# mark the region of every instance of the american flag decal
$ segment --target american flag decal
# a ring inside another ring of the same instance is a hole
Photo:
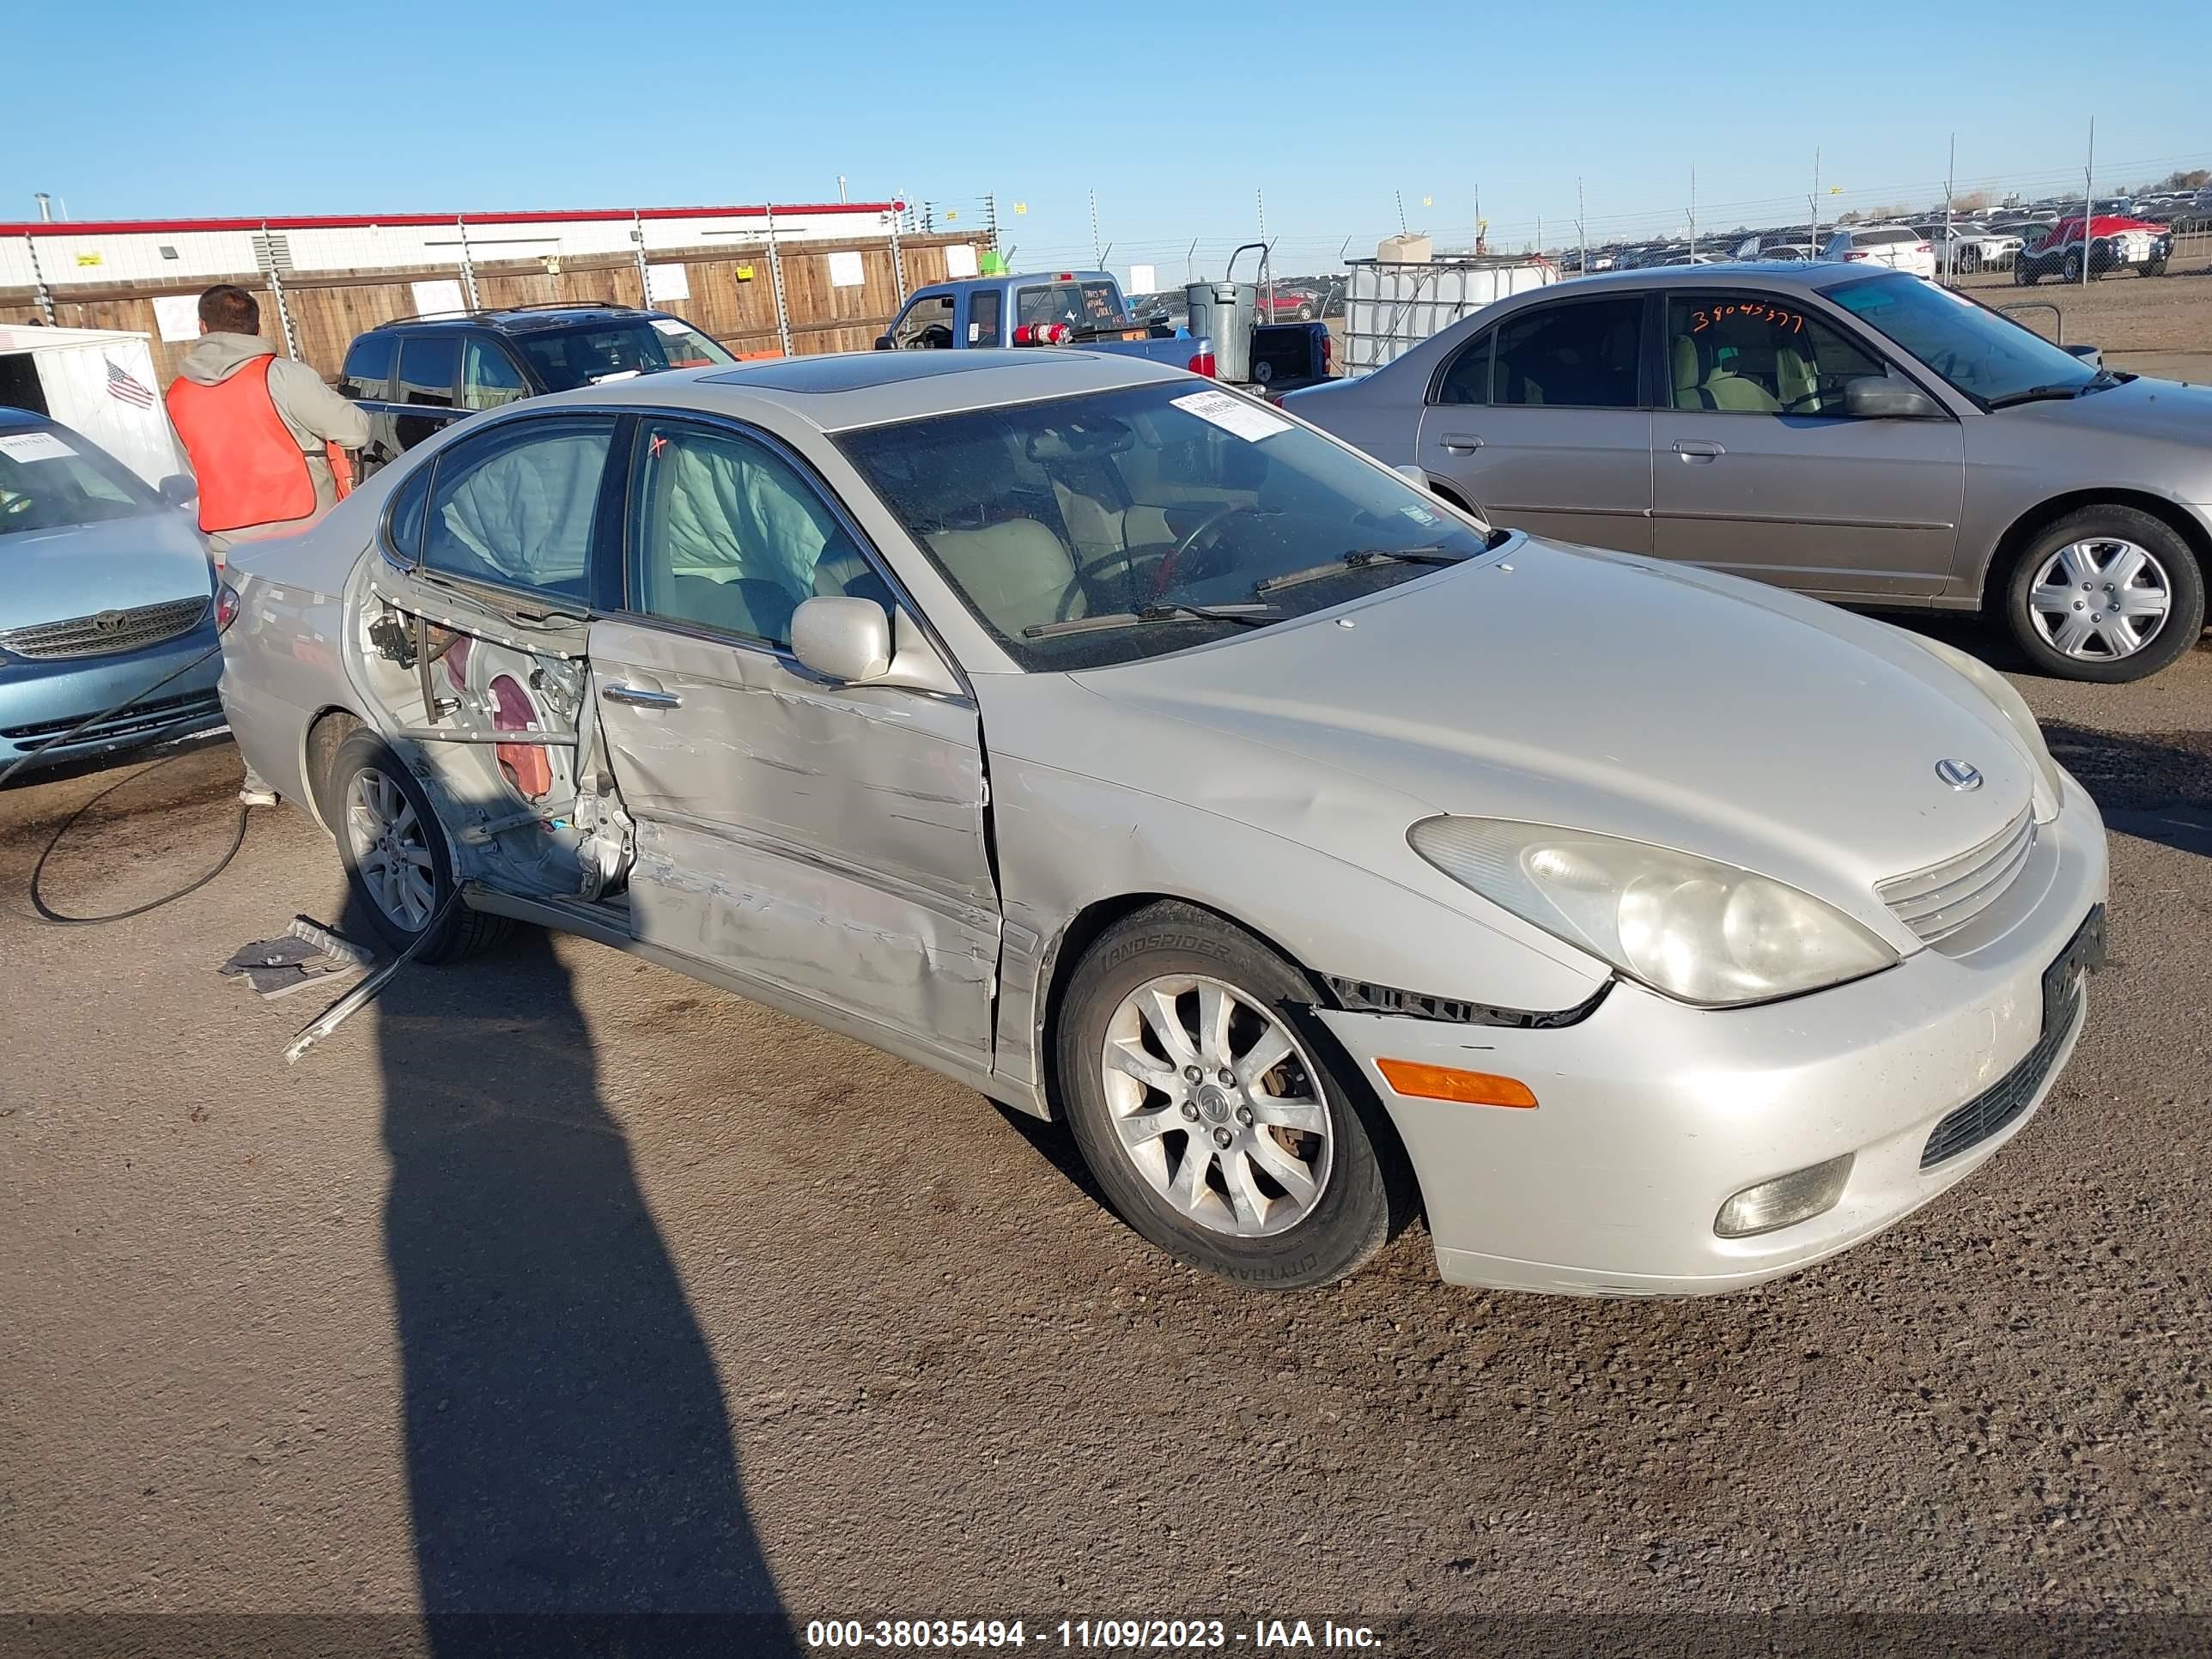
[[[155,395],[151,390],[111,360],[103,359],[106,367],[106,389],[111,396],[128,404],[143,409],[151,409],[155,401]]]

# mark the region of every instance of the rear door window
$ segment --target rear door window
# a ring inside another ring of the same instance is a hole
[[[440,454],[428,506],[422,560],[428,569],[474,580],[540,591],[578,600],[586,599],[595,512],[614,425],[611,416],[552,416],[507,422],[471,441],[456,445]]]
[[[1638,350],[1644,302],[1641,295],[1621,298],[1546,306],[1500,323],[1495,331],[1491,402],[1498,405],[1631,410],[1638,406]]]
[[[386,332],[374,332],[359,337],[349,348],[337,389],[340,396],[355,400],[380,401],[387,398],[394,362],[397,336]]]
[[[399,402],[414,405],[450,408],[455,404],[454,388],[459,369],[459,340],[450,333],[416,335],[405,338],[399,353]]]
[[[997,289],[977,289],[970,295],[969,344],[977,347],[997,347],[1003,344],[1002,313],[1002,293]]]
[[[1497,331],[1484,331],[1451,360],[1438,380],[1436,402],[1442,404],[1482,405],[1490,402],[1492,354]]]

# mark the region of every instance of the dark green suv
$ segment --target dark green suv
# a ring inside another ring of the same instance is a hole
[[[362,456],[363,477],[453,421],[530,397],[666,369],[731,364],[736,361],[728,351],[690,324],[667,313],[595,301],[398,319],[362,333],[350,345],[337,389],[368,413],[372,434]]]

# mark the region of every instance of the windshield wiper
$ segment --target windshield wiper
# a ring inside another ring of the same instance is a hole
[[[1279,607],[1254,604],[1235,604],[1215,606],[1202,606],[1174,602],[1146,605],[1128,612],[1113,613],[1029,625],[1021,629],[1024,638],[1036,639],[1181,620],[1196,620],[1227,623],[1245,627],[1264,626],[1281,617]]]
[[[2100,368],[2096,374],[2087,380],[2069,385],[2042,385],[1988,399],[1986,407],[1994,410],[2039,400],[2071,400],[2091,390],[2121,383],[2109,370]]]
[[[1348,570],[1383,563],[1409,563],[1430,565],[1456,564],[1475,555],[1448,553],[1439,545],[1405,549],[1366,549],[1352,550],[1327,562],[1266,579],[1255,585],[1255,597],[1291,586],[1337,575]]]

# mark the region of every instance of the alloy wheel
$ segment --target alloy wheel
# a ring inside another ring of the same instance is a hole
[[[431,851],[416,810],[393,780],[374,767],[358,769],[347,787],[344,822],[356,869],[367,892],[391,922],[410,933],[421,931],[430,921],[434,901],[434,869]]]
[[[2053,649],[2071,659],[2107,662],[2131,656],[2150,643],[2162,628],[2173,602],[2166,572],[2156,556],[2139,544],[2122,538],[2097,537],[2076,541],[2053,552],[2039,571],[2027,599],[2039,633]]]
[[[1106,1099],[1121,1147],[1140,1177],[1182,1216],[1212,1231],[1242,1238],[1278,1234],[1310,1215],[1327,1187],[1334,1146],[1318,1069],[1283,1020],[1226,982],[1202,976],[1177,975],[1152,979],[1121,1000],[1108,1024],[1100,1059]]]

